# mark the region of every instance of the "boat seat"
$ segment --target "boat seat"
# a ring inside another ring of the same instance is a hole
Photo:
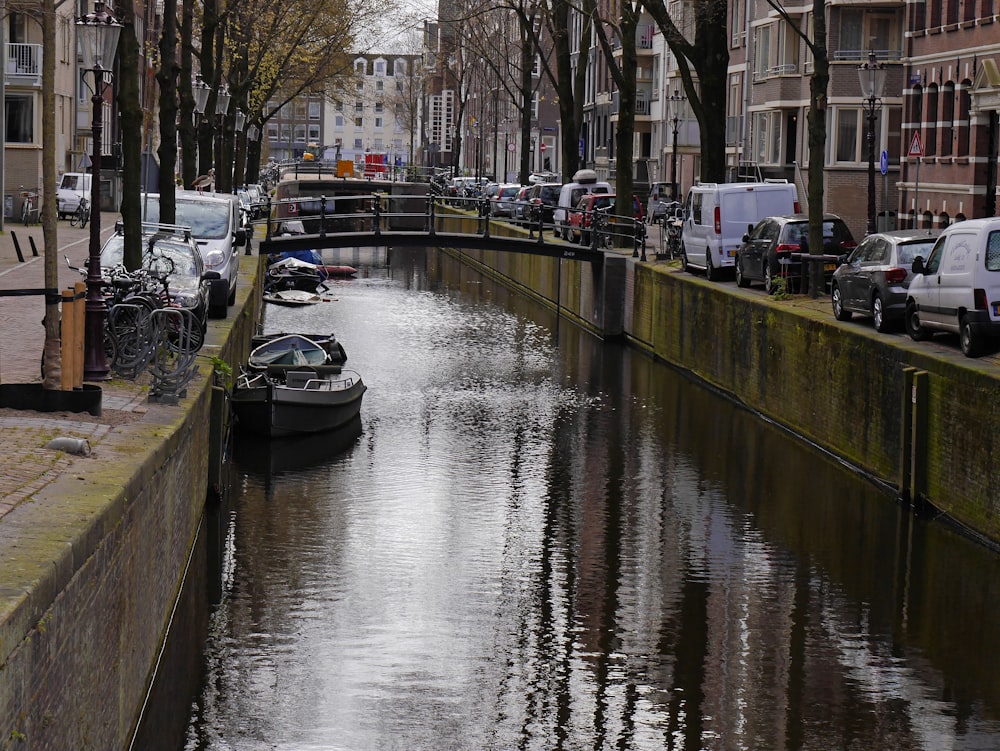
[[[307,388],[308,381],[315,381],[319,376],[313,368],[300,368],[298,369],[290,369],[285,372],[285,385],[291,388],[297,388],[302,389]]]
[[[287,379],[287,374],[290,372],[306,370],[312,374],[311,377],[315,378],[319,375],[339,374],[342,369],[341,365],[326,364],[309,366],[305,368],[301,365],[271,364],[267,366],[267,373],[269,376]]]

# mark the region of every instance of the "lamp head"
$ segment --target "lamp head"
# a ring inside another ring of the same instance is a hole
[[[95,11],[80,17],[76,22],[78,49],[84,68],[90,70],[104,70],[108,71],[112,68],[120,34],[123,26],[112,14],[105,9],[104,3],[99,0],[95,4]]]

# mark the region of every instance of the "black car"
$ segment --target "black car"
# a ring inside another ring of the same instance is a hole
[[[940,230],[906,229],[868,235],[834,273],[831,285],[831,298],[835,317],[842,321],[849,320],[854,313],[872,317],[874,328],[882,333],[903,320],[909,283],[913,276],[912,265],[917,255],[928,259]]]
[[[809,252],[808,241],[808,216],[801,214],[767,217],[749,230],[737,252],[735,262],[736,282],[741,287],[748,287],[754,281],[763,282],[766,291],[771,295],[777,290],[776,279],[783,278],[789,279],[793,288],[801,277],[801,263],[798,259],[798,254]],[[838,215],[826,214],[823,220],[823,232],[824,240],[822,254],[830,257],[824,264],[824,278],[828,286],[840,259],[855,248],[856,244],[847,226]]]
[[[551,225],[554,220],[554,211],[558,206],[560,191],[563,184],[556,182],[542,182],[532,185],[527,194],[527,202],[532,211],[541,211],[541,221],[546,225]],[[531,221],[537,222],[536,215],[532,214]]]

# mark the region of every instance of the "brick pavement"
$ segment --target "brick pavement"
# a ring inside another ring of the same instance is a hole
[[[96,418],[88,414],[34,412],[26,410],[0,409],[0,523],[6,514],[65,472],[74,471],[85,473],[100,455],[100,444],[121,426],[141,418],[147,410],[143,386],[117,380],[102,385],[102,417]],[[43,326],[44,300],[41,296],[0,297],[0,384],[40,382],[40,362],[44,338]],[[41,225],[7,224],[0,236],[0,290],[44,288],[43,245]],[[59,288],[66,288],[81,277],[68,267],[64,255],[75,265],[82,266],[88,254],[90,229],[71,228],[68,221],[59,221],[57,249]],[[81,438],[89,441],[92,456],[76,456],[44,448],[55,437]],[[113,231],[113,221],[104,221],[102,240]],[[25,262],[18,262],[14,241],[15,234]],[[33,238],[39,255],[33,255],[29,238]]]

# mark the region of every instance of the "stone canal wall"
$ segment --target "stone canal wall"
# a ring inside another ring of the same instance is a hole
[[[992,545],[1000,544],[1000,472],[995,472],[994,436],[1000,434],[1000,369],[997,358],[967,359],[953,346],[913,342],[906,335],[881,336],[864,324],[835,322],[826,300],[813,301],[797,296],[784,301],[684,273],[671,264],[638,263],[626,254],[608,254],[614,270],[604,274],[584,262],[511,253],[451,251],[480,266],[485,272],[525,292],[602,336],[624,336],[630,343],[690,374],[893,488],[904,498],[944,513],[975,536]],[[622,329],[601,327],[602,320],[617,320],[619,314],[600,310],[620,303]],[[492,233],[521,231],[495,222]],[[802,501],[809,502],[809,488],[803,487]]]
[[[129,382],[109,382],[104,388],[105,404],[133,396],[131,420],[106,430],[93,444],[91,457],[78,457],[67,470],[4,515],[0,525],[0,749],[128,749],[171,619],[192,619],[190,611],[172,612],[189,567],[194,572],[195,586],[204,590],[204,544],[196,547],[210,486],[221,480],[224,399],[213,385],[213,355],[236,367],[244,361],[260,310],[255,258],[243,263],[237,301],[226,320],[211,321],[205,347],[198,359],[198,373],[177,405],[147,404],[142,390]],[[54,432],[73,428],[71,415],[50,428]],[[24,413],[25,431],[33,430],[30,413]]]

